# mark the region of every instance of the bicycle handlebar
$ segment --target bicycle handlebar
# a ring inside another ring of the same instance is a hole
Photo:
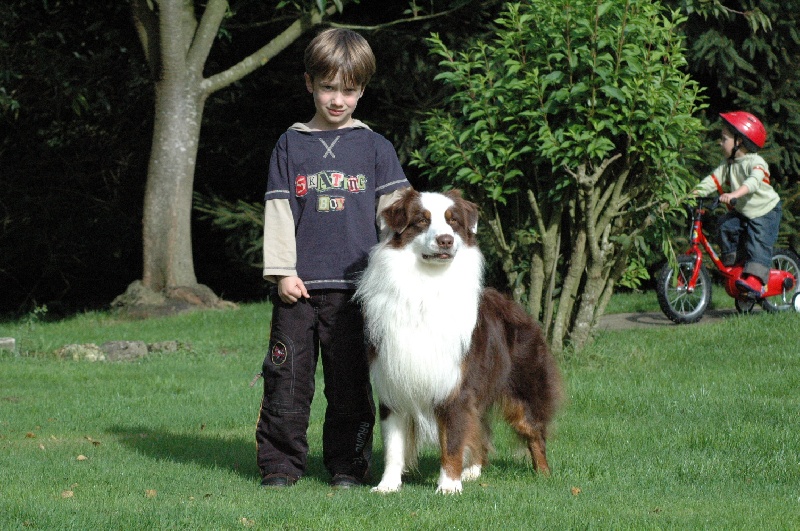
[[[721,203],[718,196],[714,197],[702,197],[696,198],[700,201],[705,200],[710,200],[712,201],[708,209],[714,211]],[[737,198],[732,198],[729,203],[731,207],[735,206],[738,200]],[[702,207],[702,203],[698,206]]]

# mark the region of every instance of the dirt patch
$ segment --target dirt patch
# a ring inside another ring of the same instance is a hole
[[[671,321],[661,312],[643,312],[639,313],[607,314],[601,317],[597,329],[600,330],[622,330],[636,328],[647,328],[671,326],[682,326],[676,324]],[[720,321],[737,313],[736,309],[707,310],[704,315],[696,324],[708,324]]]
[[[141,281],[137,280],[130,284],[124,293],[115,298],[111,304],[111,308],[119,314],[134,319],[145,319],[180,314],[197,310],[214,309],[234,309],[238,307],[236,304],[219,298],[211,289],[204,285],[170,287],[163,292],[155,292],[144,285]]]

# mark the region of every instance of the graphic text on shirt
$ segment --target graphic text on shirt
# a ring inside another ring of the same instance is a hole
[[[324,194],[330,191],[339,191],[353,193],[359,193],[366,190],[367,178],[361,174],[353,176],[339,171],[322,171],[309,175],[298,175],[295,180],[295,196],[304,197],[312,190],[317,191],[317,211],[340,211],[344,209],[345,197],[334,197]]]

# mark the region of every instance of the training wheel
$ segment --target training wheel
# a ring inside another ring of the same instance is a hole
[[[795,311],[800,312],[800,291],[793,296],[792,303],[795,310]]]

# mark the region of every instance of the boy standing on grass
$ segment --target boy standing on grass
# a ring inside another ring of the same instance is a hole
[[[721,259],[724,265],[731,266],[736,264],[740,238],[743,237],[745,263],[741,279],[735,282],[741,291],[757,297],[763,296],[768,281],[774,245],[777,240],[782,213],[780,198],[771,185],[768,164],[756,152],[765,145],[767,135],[763,124],[752,114],[741,111],[719,114],[724,122],[719,144],[726,159],[717,169],[698,184],[693,193],[702,196],[718,191],[720,202],[730,205],[735,202],[735,208],[721,217],[718,224],[721,250]]]
[[[271,156],[265,200],[264,253],[264,278],[277,284],[271,294],[273,313],[268,352],[263,362],[264,392],[256,431],[257,459],[264,487],[287,487],[293,485],[306,471],[308,447],[307,436],[318,351],[321,355],[327,404],[323,429],[323,460],[333,487],[346,488],[363,484],[369,472],[375,414],[363,333],[363,319],[358,306],[352,301],[357,275],[365,268],[371,247],[378,242],[379,213],[409,185],[391,143],[351,116],[375,69],[374,54],[365,39],[351,30],[329,29],[316,36],[304,51],[306,89],[312,94],[316,111],[309,123],[296,123],[281,136]]]

